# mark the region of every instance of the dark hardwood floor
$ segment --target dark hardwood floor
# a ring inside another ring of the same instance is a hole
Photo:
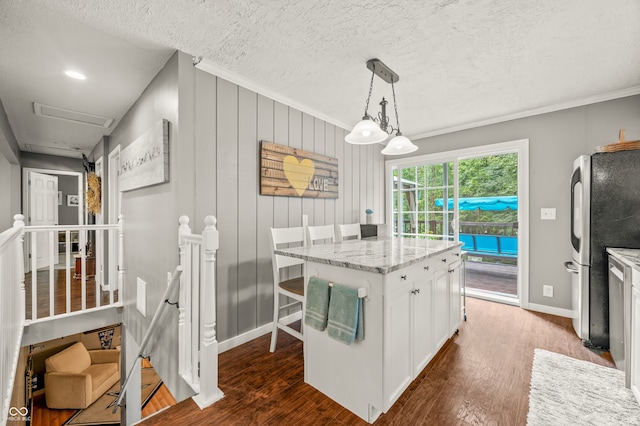
[[[598,355],[584,348],[572,328],[570,319],[523,310],[517,307],[467,298],[468,321],[462,324],[459,335],[454,336],[403,394],[393,407],[376,421],[377,425],[525,425],[528,411],[528,397],[534,348],[541,348],[612,367],[613,363],[608,353]],[[357,425],[366,423],[304,382],[302,342],[280,331],[276,353],[269,353],[269,334],[221,354],[219,358],[219,386],[226,396],[201,412],[190,398],[141,422],[145,425],[282,425]]]
[[[37,318],[48,317],[50,313],[49,288],[49,269],[42,269],[37,271],[36,279],[37,285],[36,293],[37,299]],[[66,312],[66,270],[62,269],[54,270],[54,315],[62,314]],[[70,286],[70,302],[71,312],[79,311],[82,307],[82,283],[80,278],[74,278],[74,269],[69,270],[71,275]],[[26,319],[32,319],[32,299],[31,295],[32,291],[32,273],[28,272],[25,276],[25,289]],[[94,277],[86,278],[86,308],[92,308],[96,306],[96,285]],[[100,291],[100,300],[101,306],[109,304],[109,292],[105,291]],[[114,294],[114,302],[118,300],[117,290]]]

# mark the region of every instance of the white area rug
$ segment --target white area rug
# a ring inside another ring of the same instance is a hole
[[[549,425],[640,425],[640,406],[629,389],[624,387],[624,372],[540,349],[535,348],[530,391],[528,421],[528,426]]]

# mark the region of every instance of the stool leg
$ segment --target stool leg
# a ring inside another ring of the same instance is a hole
[[[270,352],[274,352],[276,348],[277,336],[278,332],[279,312],[279,301],[280,295],[277,289],[278,288],[274,288],[274,314],[272,334],[271,339]]]

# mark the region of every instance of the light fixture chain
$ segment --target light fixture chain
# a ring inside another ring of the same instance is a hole
[[[373,84],[375,74],[376,73],[372,71],[371,79],[370,84],[368,95],[365,108],[365,117],[369,117],[368,113],[368,109],[369,103],[371,97]]]
[[[396,118],[397,130],[397,134],[400,134],[400,126],[398,116],[398,114],[397,105],[395,92],[393,79],[391,82],[393,98],[395,114]]]

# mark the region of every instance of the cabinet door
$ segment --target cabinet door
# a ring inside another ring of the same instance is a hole
[[[449,273],[449,300],[450,304],[449,315],[449,335],[454,334],[460,325],[462,308],[461,299],[461,269],[462,264],[459,260],[450,264],[448,269]]]
[[[412,293],[413,305],[413,321],[414,325],[413,342],[413,358],[414,378],[424,369],[435,353],[435,348],[432,323],[433,313],[433,295],[434,281],[433,266],[428,264],[422,265],[423,270],[416,281],[414,289]]]
[[[449,300],[448,296],[449,290],[448,281],[448,271],[445,265],[438,265],[433,277],[433,312],[434,350],[438,351],[449,337]]]
[[[640,404],[640,287],[633,285],[632,290],[631,325],[631,351],[630,356],[631,360],[630,364],[631,372],[631,388],[637,400]]]
[[[413,280],[407,272],[400,274],[390,274],[388,278],[388,284],[394,286],[393,291],[389,293],[385,302],[385,354],[384,367],[385,371],[384,398],[386,407],[390,407],[412,381],[413,377],[411,342],[413,329],[412,324],[412,316]]]

